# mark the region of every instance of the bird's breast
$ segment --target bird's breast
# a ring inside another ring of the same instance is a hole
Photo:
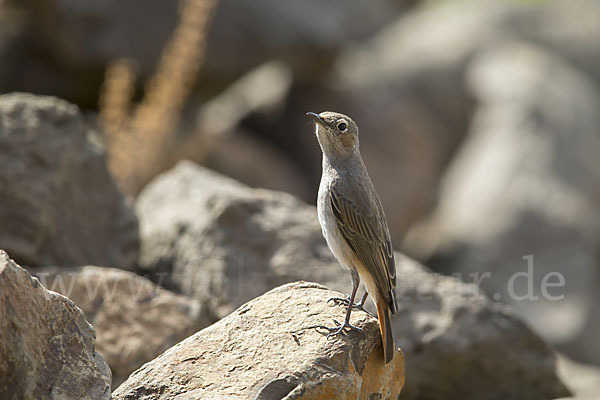
[[[353,269],[354,266],[350,257],[351,252],[337,225],[337,223],[331,207],[328,185],[324,186],[322,182],[319,192],[317,203],[317,209],[318,217],[322,230],[323,235],[331,251],[342,267],[347,270]]]

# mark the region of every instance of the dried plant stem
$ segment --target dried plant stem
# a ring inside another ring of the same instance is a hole
[[[125,192],[131,195],[137,194],[141,188],[160,168],[159,161],[161,153],[175,129],[183,106],[195,82],[205,51],[208,25],[213,15],[217,0],[182,0],[180,10],[180,21],[170,40],[164,48],[155,73],[146,86],[144,98],[130,115],[128,106],[133,90],[132,68],[127,69],[123,61],[116,62],[108,69],[101,104],[101,118],[107,134],[107,145],[109,161],[109,167]]]

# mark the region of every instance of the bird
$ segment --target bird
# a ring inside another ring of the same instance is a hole
[[[349,271],[352,279],[352,292],[346,299],[338,298],[328,299],[348,305],[343,323],[335,322],[336,326],[332,327],[321,326],[329,331],[328,337],[342,334],[345,329],[363,330],[350,324],[350,316],[353,308],[362,309],[366,298],[370,294],[376,306],[383,347],[384,360],[387,365],[392,359],[395,351],[390,318],[398,309],[395,291],[396,283],[396,271],[393,248],[388,226],[380,199],[375,189],[359,151],[359,132],[356,123],[349,117],[340,113],[327,111],[319,113],[308,112],[307,115],[315,121],[315,133],[323,154],[322,161],[322,172],[317,201],[317,212],[323,235],[331,251],[343,269]],[[362,278],[367,290],[359,303],[354,302]]]

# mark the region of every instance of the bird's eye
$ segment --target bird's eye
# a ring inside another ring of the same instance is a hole
[[[347,126],[346,122],[342,121],[337,123],[337,129],[341,132],[342,132],[346,131],[347,127]]]

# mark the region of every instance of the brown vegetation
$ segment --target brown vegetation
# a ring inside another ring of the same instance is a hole
[[[143,186],[160,168],[157,164],[159,152],[163,149],[177,124],[180,112],[193,86],[204,55],[208,27],[218,0],[181,0],[180,21],[170,40],[164,48],[155,73],[148,81],[142,101],[132,109],[131,100],[134,90],[136,74],[133,61],[127,60],[117,60],[108,67],[100,101],[101,122],[106,134],[106,143],[109,168],[127,194],[136,195]]]

